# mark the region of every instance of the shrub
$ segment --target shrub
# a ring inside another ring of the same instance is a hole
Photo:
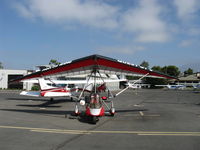
[[[34,91],[39,91],[40,89],[41,88],[37,85],[33,85],[35,86],[32,86],[31,90]]]

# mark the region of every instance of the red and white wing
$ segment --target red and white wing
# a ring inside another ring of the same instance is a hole
[[[143,75],[148,74],[148,77],[164,78],[171,79],[175,79],[174,77],[160,73],[135,65],[121,61],[107,57],[99,55],[93,55],[89,56],[74,60],[70,62],[63,64],[60,65],[53,68],[47,69],[30,74],[12,81],[10,82],[18,82],[24,80],[36,78],[40,78],[47,77],[47,78],[63,76],[70,76],[82,74],[90,74],[91,72],[92,71],[97,70],[101,73],[111,74],[128,75],[142,76]]]

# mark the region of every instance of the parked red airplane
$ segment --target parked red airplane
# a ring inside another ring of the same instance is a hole
[[[73,95],[75,95],[75,93],[82,90],[82,89],[74,85],[85,84],[87,83],[87,80],[56,80],[40,78],[39,79],[35,79],[23,80],[21,81],[27,83],[36,83],[39,85],[40,89],[40,91],[22,91],[20,94],[20,95],[38,97],[46,97],[50,98],[51,102],[55,97],[70,97],[72,101],[73,99]],[[104,83],[103,81],[98,79],[96,82],[96,83],[100,84],[97,89],[98,89],[99,92],[107,90],[106,89],[106,85],[105,83],[115,82],[126,81],[126,79],[104,79]],[[90,86],[84,90],[91,93],[92,84],[93,82],[92,80],[90,83],[91,86]]]

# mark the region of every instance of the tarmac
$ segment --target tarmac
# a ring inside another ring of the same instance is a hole
[[[66,98],[58,98],[51,102],[46,98],[40,98],[20,96],[18,91],[0,91],[0,150],[67,150],[83,150],[106,149],[120,150],[124,149],[137,150],[179,150],[200,150],[200,93],[193,93],[192,91],[166,90],[141,89],[137,91],[129,90],[114,99],[115,108],[117,112],[114,117],[108,116],[101,117],[99,121],[96,125],[91,124],[81,117],[75,117],[71,115],[74,109],[75,103]]]

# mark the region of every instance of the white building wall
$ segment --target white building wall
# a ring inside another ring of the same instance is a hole
[[[8,87],[8,76],[11,75],[26,75],[30,73],[32,73],[25,70],[14,70],[0,69],[0,88],[3,89],[7,89]],[[106,83],[106,84],[112,92],[114,90],[119,90],[119,82],[113,82],[109,83]],[[23,84],[23,89],[27,90],[31,90],[31,89],[33,85],[33,83],[30,83],[26,82],[24,83]],[[73,76],[73,78],[77,78],[77,80],[81,80],[79,79],[84,77],[86,78],[87,75],[80,75],[78,76]],[[116,75],[110,75],[110,78],[114,79],[118,79]],[[105,74],[101,74],[102,77],[106,78],[106,75]],[[81,86],[80,84],[79,86]]]
[[[109,89],[109,90],[113,91],[121,89],[118,87],[120,87],[120,83],[117,81],[115,82],[107,82],[106,85]],[[88,75],[90,74],[83,74],[81,75],[70,76],[67,78],[74,78],[74,80],[79,80],[81,79],[80,78],[84,78],[82,79],[81,80],[84,80],[85,77],[85,81],[86,80],[88,80]],[[106,74],[101,73],[101,77],[103,77],[103,79],[113,79],[117,80],[118,79],[117,75],[109,75],[110,78],[107,77]],[[75,85],[78,86],[80,88],[84,88],[84,85],[86,84],[79,84]],[[123,76],[120,76],[120,79],[125,79],[125,76],[121,77]],[[92,78],[91,76],[90,80],[94,80],[93,76]],[[100,77],[96,80],[98,80],[102,81],[102,79],[100,79]]]
[[[0,69],[0,88],[3,89],[7,89],[8,87],[8,76],[11,75],[27,75],[28,71],[26,70],[14,70]],[[30,85],[25,83],[23,84],[23,88],[28,90],[29,89],[33,86]]]
[[[112,91],[119,90],[119,85],[120,87],[119,82],[109,82],[111,83],[106,83],[106,84],[110,91],[111,90]]]

